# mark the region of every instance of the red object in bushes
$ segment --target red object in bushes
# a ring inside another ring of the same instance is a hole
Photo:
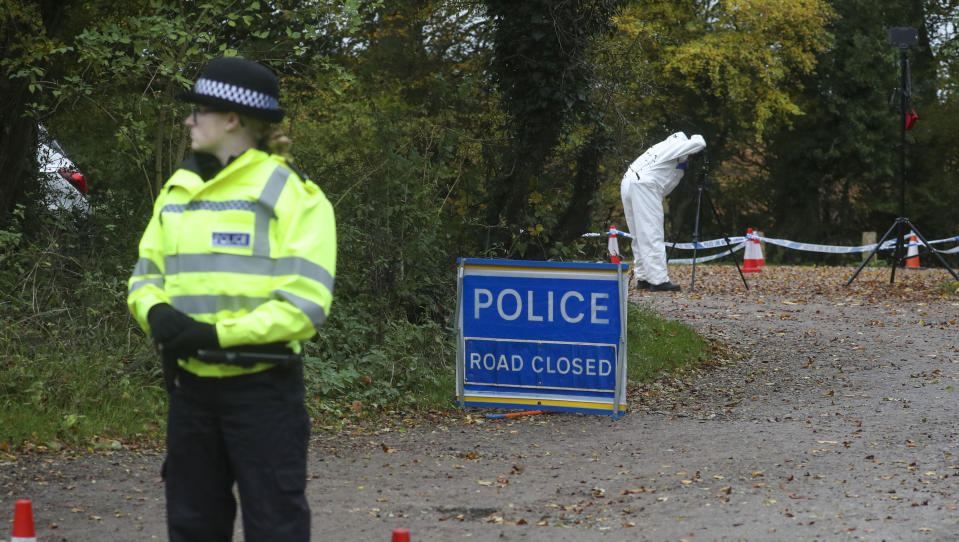
[[[911,108],[905,115],[905,130],[908,131],[912,129],[915,123],[919,117],[917,113]]]
[[[58,170],[59,175],[69,182],[73,186],[83,195],[87,196],[87,186],[84,175],[78,170],[73,170],[66,168],[62,168]]]

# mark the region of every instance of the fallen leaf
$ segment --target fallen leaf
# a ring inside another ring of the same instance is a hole
[[[627,489],[620,492],[621,495],[635,494],[646,493],[653,493],[657,490],[653,489],[644,487],[646,486],[642,486],[637,489]]]

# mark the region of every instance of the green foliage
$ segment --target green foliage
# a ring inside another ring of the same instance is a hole
[[[838,245],[858,244],[862,231],[885,232],[900,211],[899,155],[900,115],[890,104],[890,92],[900,84],[899,49],[888,44],[888,29],[893,26],[923,27],[916,2],[847,0],[832,3],[837,15],[827,29],[836,38],[828,49],[819,53],[816,72],[803,77],[799,102],[806,114],[786,128],[770,133],[762,149],[753,148],[737,165],[738,174],[729,177],[723,206],[741,205],[745,193],[752,205],[740,211],[738,232],[748,226],[776,232],[778,237]],[[933,209],[942,211],[955,183],[929,182],[952,169],[948,157],[952,152],[933,134],[941,129],[940,121],[948,123],[948,103],[935,103],[933,64],[926,44],[909,50],[912,63],[913,100],[925,123],[907,134],[908,178],[908,214],[931,238],[954,233]],[[784,255],[783,261],[836,261],[793,252]]]
[[[627,375],[631,382],[649,382],[667,373],[679,371],[685,368],[695,368],[708,361],[710,353],[710,343],[688,326],[680,322],[660,318],[650,307],[630,303],[629,307],[627,337]]]
[[[97,446],[114,439],[155,439],[160,435],[164,414],[165,391],[158,385],[159,374],[154,356],[140,334],[131,331],[124,300],[126,265],[121,266],[116,236],[97,218],[48,214],[44,209],[19,208],[20,221],[9,230],[0,232],[0,239],[14,239],[18,242],[4,246],[0,269],[0,352],[0,447],[23,445],[55,447],[60,445]]]
[[[619,188],[625,167],[647,148],[676,131],[702,134],[707,142],[710,167],[705,178],[720,213],[724,222],[735,229],[710,233],[719,234],[745,231],[739,215],[756,215],[762,211],[742,202],[760,201],[752,192],[765,190],[750,175],[762,170],[765,137],[807,113],[800,95],[802,76],[813,69],[815,54],[830,43],[826,28],[832,12],[826,2],[745,1],[725,2],[638,0],[625,3],[613,19],[617,31],[609,39],[597,41],[594,59],[604,92],[602,105],[611,136],[609,150],[602,155],[599,168],[602,179],[594,209],[600,212],[592,220],[623,225]],[[703,163],[703,153],[694,157],[694,167],[671,196],[667,219],[671,234],[688,240],[693,225],[696,198],[694,174]],[[702,232],[715,221],[706,220]],[[764,227],[762,222],[748,226]],[[728,189],[728,199],[722,197]]]
[[[664,122],[666,131],[684,128],[706,134],[712,145],[730,138],[736,141],[760,141],[763,135],[803,112],[797,103],[799,75],[811,73],[815,66],[815,54],[826,49],[829,42],[826,26],[833,12],[824,1],[742,0],[731,2],[641,0],[628,3],[616,17],[617,35],[604,46],[600,58],[615,90],[615,107],[640,129],[652,129],[655,139],[668,135],[656,126]]]
[[[379,312],[382,308],[377,304],[369,301],[353,300],[348,308],[342,299],[338,297],[336,304],[339,311],[334,310],[318,338],[309,345],[307,366],[310,370],[307,378],[310,390],[322,400],[349,401],[357,400],[366,405],[434,406],[449,400],[433,392],[447,382],[451,385],[455,343],[453,330],[439,323],[425,322],[419,325],[397,319],[385,319]]]
[[[506,0],[487,0],[486,5],[494,26],[491,68],[506,118],[505,130],[508,135],[496,164],[497,178],[488,187],[490,203],[487,209],[487,225],[504,227],[494,231],[496,241],[513,257],[546,258],[535,244],[515,243],[516,232],[521,231],[546,238],[544,243],[563,242],[583,233],[592,198],[598,186],[596,179],[598,159],[606,143],[602,114],[595,107],[593,89],[600,85],[589,59],[593,41],[612,30],[610,20],[617,2],[573,0],[513,2]],[[560,153],[564,143],[571,152]],[[580,145],[568,145],[578,139]]]
[[[58,103],[88,102],[93,108],[80,133],[67,133],[66,141],[74,140],[78,155],[92,162],[105,159],[128,164],[125,183],[129,185],[131,177],[141,179],[140,189],[152,199],[163,182],[183,156],[184,133],[179,123],[183,115],[183,107],[174,101],[174,95],[190,85],[199,67],[213,57],[238,54],[234,43],[247,38],[263,25],[264,15],[258,2],[238,4],[225,0],[215,0],[205,3],[196,10],[184,10],[175,4],[152,0],[144,3],[124,4],[122,9],[101,14],[75,33],[75,54],[69,56],[60,80],[53,83],[51,93]],[[102,142],[84,141],[94,118],[108,121],[112,144],[104,148]],[[104,186],[119,181],[115,170],[96,179]]]
[[[39,92],[42,82],[48,71],[47,64],[55,57],[68,51],[72,48],[47,36],[39,7],[34,3],[14,2],[5,0],[0,11],[0,26],[4,36],[1,47],[5,54],[0,59],[0,76],[5,79],[27,81],[27,90],[31,93]]]
[[[726,109],[723,113],[733,122],[736,129],[753,133],[756,140],[769,130],[771,122],[774,126],[802,112],[795,100],[798,80],[796,76],[811,73],[815,66],[815,54],[826,50],[829,40],[824,28],[832,12],[824,2],[785,0],[741,0],[726,4],[726,9],[714,9],[710,14],[716,18],[702,22],[702,33],[666,49],[665,69],[679,75],[680,83],[686,90],[718,99]]]

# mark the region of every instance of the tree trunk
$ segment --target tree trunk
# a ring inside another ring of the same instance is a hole
[[[599,173],[599,162],[602,156],[603,149],[608,143],[608,135],[602,129],[593,133],[578,153],[577,166],[572,194],[570,198],[566,209],[556,228],[553,238],[563,242],[569,242],[582,236],[589,228],[591,215],[590,204],[600,186]]]
[[[30,92],[28,78],[11,78],[0,72],[0,130],[0,174],[3,180],[0,189],[0,228],[8,223],[11,213],[38,180],[37,154],[38,134],[36,111],[29,108],[33,101],[42,101],[44,96]],[[32,52],[22,50],[20,39],[23,35],[34,35],[39,32],[49,36],[55,34],[63,19],[63,3],[56,0],[39,1],[34,5],[26,4],[17,11],[6,11],[0,31],[0,58],[9,58],[31,66],[35,64],[32,59],[23,60]],[[34,9],[38,10],[42,24],[38,25],[35,19],[36,13]],[[41,62],[41,69],[49,68]]]
[[[37,150],[37,122],[31,117],[24,116],[28,94],[26,81],[12,81],[7,78],[0,78],[0,95],[5,97],[0,106],[0,167],[2,173],[3,185],[0,191],[0,227],[6,225],[13,210],[17,203],[21,202],[27,189],[37,178],[36,154]]]

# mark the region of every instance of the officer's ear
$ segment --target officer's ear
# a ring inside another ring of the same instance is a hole
[[[244,125],[242,118],[238,113],[232,111],[226,112],[226,117],[224,125],[224,129],[229,132],[233,132],[245,126]]]

